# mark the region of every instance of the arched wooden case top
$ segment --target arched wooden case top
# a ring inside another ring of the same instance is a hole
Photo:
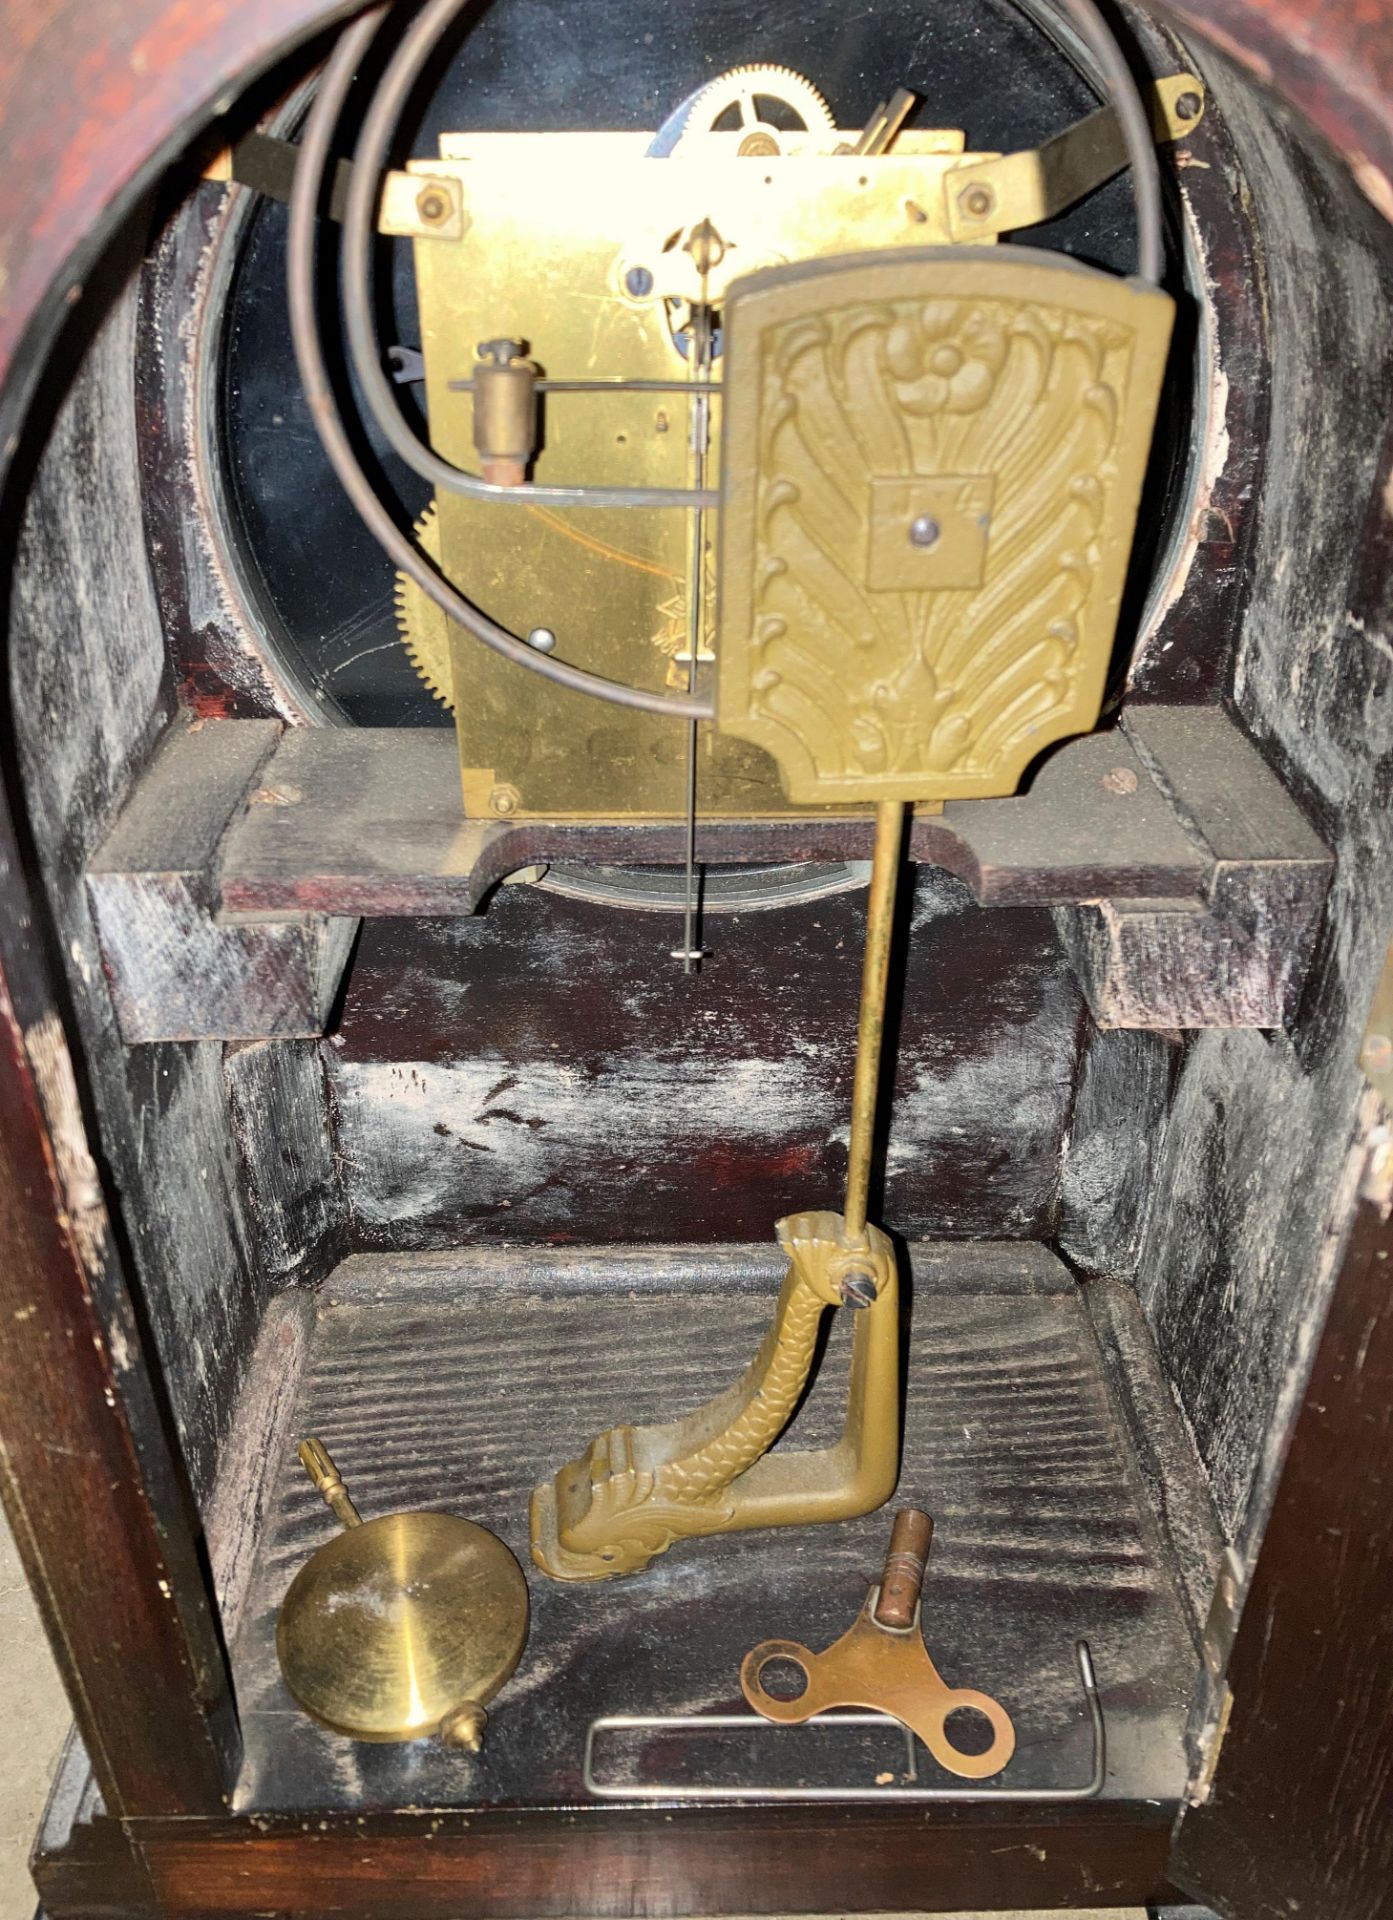
[[[1100,709],[1169,343],[1174,304],[1162,290],[1034,250],[1003,246],[853,255],[754,274],[731,288],[726,313],[719,604],[718,726],[773,754],[791,800],[809,805],[1010,794],[1042,747],[1093,727]]]

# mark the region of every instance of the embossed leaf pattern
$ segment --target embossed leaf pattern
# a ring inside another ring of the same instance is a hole
[[[819,766],[841,778],[927,773],[987,774],[1028,757],[1030,738],[1073,701],[1080,619],[1098,564],[1134,335],[1115,321],[1023,300],[975,298],[868,303],[788,325],[768,342],[763,373],[758,516],[763,563],[756,583],[751,705],[764,721],[799,740],[816,741]],[[983,584],[967,590],[873,592],[864,588],[855,559],[865,548],[873,476],[994,476],[994,495]],[[846,764],[834,770],[828,758],[830,741],[842,741]],[[864,672],[845,674],[848,654],[864,661]]]

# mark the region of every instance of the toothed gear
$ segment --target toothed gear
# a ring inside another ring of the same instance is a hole
[[[759,100],[775,100],[801,121],[808,134],[835,133],[835,120],[819,91],[796,71],[777,65],[754,64],[733,69],[712,80],[694,96],[682,134],[710,132],[732,107],[738,109],[742,152],[780,153],[790,130],[778,127],[760,115]]]
[[[396,574],[395,603],[397,626],[411,663],[435,699],[451,713],[456,709],[452,693],[451,650],[446,617],[415,581],[400,573]],[[414,531],[417,545],[433,561],[440,562],[440,542],[437,505],[433,500],[416,522]]]

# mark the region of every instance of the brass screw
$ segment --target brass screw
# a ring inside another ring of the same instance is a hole
[[[996,204],[996,197],[994,191],[984,183],[974,183],[965,188],[959,198],[959,205],[962,212],[970,218],[977,220],[985,219],[993,210]]]
[[[1199,116],[1202,106],[1201,96],[1192,91],[1188,91],[1181,94],[1175,101],[1174,110],[1177,118],[1183,122],[1193,121]]]
[[[500,784],[492,789],[490,796],[490,808],[497,814],[507,816],[516,812],[521,802],[521,795],[517,788],[509,784]]]
[[[450,214],[450,203],[446,194],[436,187],[425,187],[417,197],[416,204],[417,214],[426,225],[440,225],[448,219]]]

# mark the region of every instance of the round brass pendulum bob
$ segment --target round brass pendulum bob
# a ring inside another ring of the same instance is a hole
[[[529,1610],[526,1581],[516,1559],[496,1536],[456,1515],[405,1511],[351,1526],[319,1548],[295,1577],[281,1606],[276,1646],[285,1683],[304,1710],[330,1730],[363,1741],[408,1741],[433,1735],[477,1750],[486,1720],[485,1707],[514,1671],[526,1642]]]

